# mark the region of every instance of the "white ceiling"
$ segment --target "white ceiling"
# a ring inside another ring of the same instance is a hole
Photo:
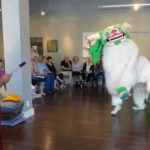
[[[108,5],[119,4],[117,5],[121,4],[125,4],[140,3],[150,3],[150,0],[29,0],[30,5],[30,9],[32,10],[39,9],[48,9],[55,6],[56,5],[60,5],[67,2],[67,3],[72,4],[76,4],[74,3],[78,4],[83,3],[90,5],[91,3],[95,3],[99,5]]]
[[[63,9],[61,7],[62,5],[64,9],[64,5],[67,5],[78,9],[80,6],[85,7],[83,6],[87,7],[87,4],[89,8],[90,4],[92,9],[92,5],[96,10],[97,6],[109,5],[113,5],[117,4],[117,5],[121,4],[125,4],[142,3],[150,3],[150,0],[29,0],[30,9],[30,13],[34,13],[38,12],[42,10],[46,10],[46,11],[51,13],[54,12],[58,11],[58,7],[59,8]]]
[[[48,12],[49,13],[57,13],[58,9],[59,8],[63,9],[65,4],[66,5],[79,9],[77,8],[81,6],[83,7],[81,8],[85,7],[86,8],[87,6],[95,9],[98,7],[96,6],[110,5],[114,5],[125,4],[142,3],[150,3],[150,0],[29,0],[30,13],[33,14],[39,13],[42,10],[44,10]],[[63,8],[60,7],[63,6]]]
[[[64,4],[76,7],[79,7],[81,5],[87,5],[91,6],[89,5],[95,6],[95,10],[97,7],[98,6],[109,5],[113,5],[117,4],[117,5],[121,4],[125,4],[142,3],[150,3],[150,0],[29,0],[30,10],[31,13],[42,10],[53,11],[55,11],[55,8],[57,8]]]

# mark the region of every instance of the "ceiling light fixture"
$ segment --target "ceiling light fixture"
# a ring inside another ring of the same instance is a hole
[[[147,4],[143,3],[145,4],[131,4],[117,5],[107,5],[99,6],[96,8],[101,9],[114,8],[125,8],[134,7],[132,8],[136,7],[136,9],[139,9],[139,7],[150,7],[150,3],[145,3]]]
[[[45,11],[41,11],[41,15],[44,16],[45,16]]]
[[[134,10],[136,11],[141,7],[137,4],[135,4],[133,7]]]

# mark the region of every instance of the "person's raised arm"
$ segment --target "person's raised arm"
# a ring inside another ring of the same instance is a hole
[[[3,78],[1,76],[0,81],[0,88],[2,86],[4,82],[3,83]]]
[[[13,74],[7,74],[3,75],[0,79],[0,88],[5,82],[5,84],[8,83],[12,75]]]

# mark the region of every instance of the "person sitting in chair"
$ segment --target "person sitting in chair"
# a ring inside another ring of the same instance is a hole
[[[63,80],[63,74],[61,73],[57,73],[57,71],[53,63],[52,58],[53,57],[49,56],[47,58],[47,63],[46,64],[49,70],[53,75],[54,73],[55,78],[55,82],[58,82],[58,87],[62,89],[64,89]]]
[[[65,56],[63,61],[61,63],[61,69],[64,76],[68,76],[69,78],[68,84],[71,85],[72,85],[72,62],[70,61],[68,56]]]
[[[98,87],[98,80],[99,76],[102,76],[102,87],[104,90],[105,83],[105,79],[103,67],[102,61],[103,55],[101,55],[99,63],[98,62],[95,66],[94,81],[95,79],[95,86]]]
[[[83,66],[83,68],[82,79],[87,82],[85,83],[88,83],[90,79],[93,79],[94,77],[94,65],[90,62],[92,61],[92,57],[90,57],[92,56],[88,57],[88,62],[85,62]]]
[[[36,69],[37,69],[36,75],[41,76],[43,76],[45,80],[46,92],[48,94],[50,94],[56,92],[56,90],[54,88],[54,74],[53,76],[52,72],[50,72],[46,65],[47,60],[46,56],[42,56],[42,62],[41,63],[37,63],[36,65]]]
[[[37,73],[38,75],[36,65],[37,64],[39,63],[39,59],[38,56],[35,56],[34,59],[31,60],[31,65],[30,63],[31,67],[32,81],[32,96],[33,100],[35,98],[41,98],[39,97],[44,96],[47,94],[44,92],[44,88],[45,84],[44,85],[45,81],[45,80],[43,76],[38,76]],[[40,88],[40,92],[38,95],[36,92],[37,87],[38,89],[38,84]]]
[[[73,59],[72,68],[72,73],[73,79],[75,83],[75,85],[80,85],[80,78],[82,74],[82,70],[83,66],[82,65],[79,61],[79,57],[77,56],[76,55]]]

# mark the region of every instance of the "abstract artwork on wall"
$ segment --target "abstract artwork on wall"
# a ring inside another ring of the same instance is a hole
[[[92,34],[97,33],[95,32],[83,32],[83,57],[89,57],[89,47],[93,45],[96,41],[93,41],[89,44],[91,45],[88,45],[87,38],[86,37]]]
[[[58,40],[47,40],[47,53],[54,52],[58,52]]]
[[[37,47],[37,51],[39,55],[43,55],[43,38],[41,37],[31,37],[30,39],[30,43],[33,48],[36,47]]]

